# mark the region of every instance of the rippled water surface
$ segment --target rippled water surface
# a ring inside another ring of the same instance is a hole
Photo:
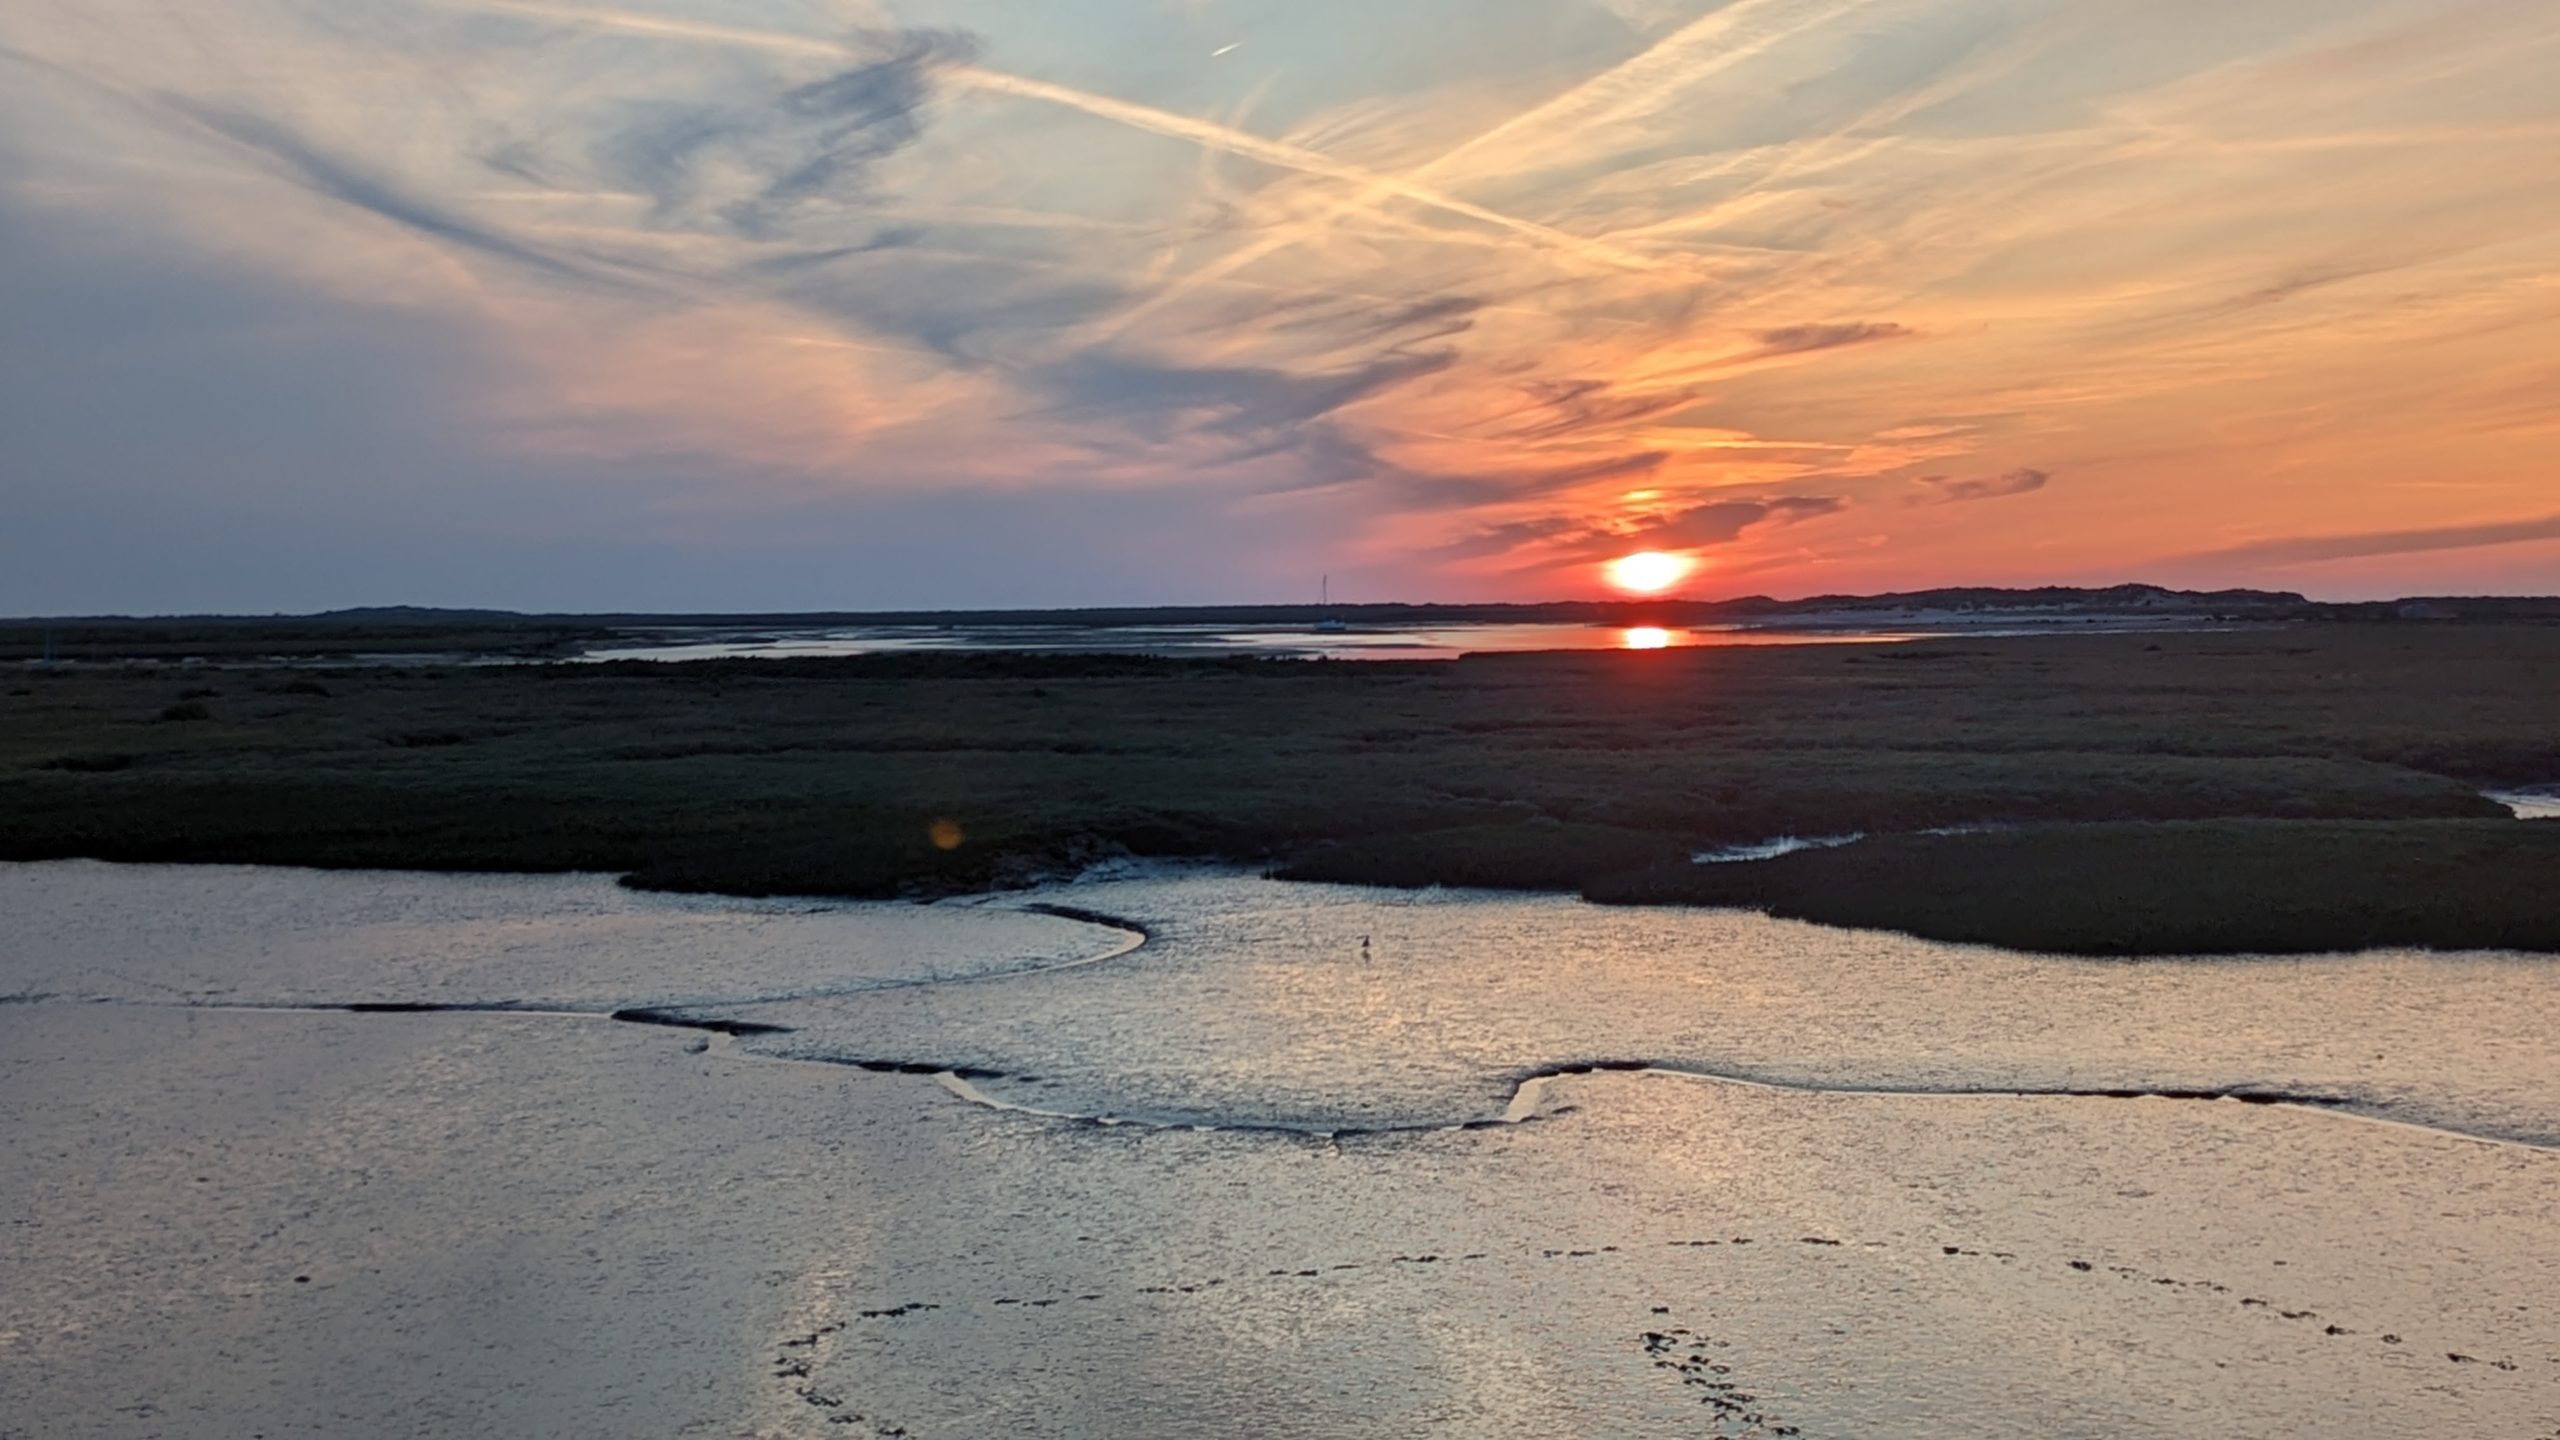
[[[963,651],[1133,653],[1176,656],[1253,655],[1351,660],[1437,660],[1484,652],[1645,649],[1893,642],[1958,635],[1981,637],[2193,626],[2183,617],[2166,621],[2158,617],[2027,616],[1991,623],[1959,617],[1887,617],[1874,622],[1795,627],[1736,625],[1681,627],[1545,623],[1480,623],[1401,627],[1368,623],[1327,627],[1299,625],[867,625],[833,628],[682,627],[595,648],[576,657],[587,661],[807,658],[873,654]]]
[[[1600,909],[1561,899],[1287,886],[1231,874],[1144,876],[927,907],[754,903],[633,895],[595,877],[448,877],[54,864],[0,869],[0,1296],[0,1434],[1098,1435],[2560,1435],[2560,970],[2526,957],[2414,955],[2130,963],[2050,959],[1705,911]]]
[[[2535,820],[2560,820],[2560,785],[2539,785],[2518,788],[2488,791],[2488,798],[2505,805],[2520,819]]]

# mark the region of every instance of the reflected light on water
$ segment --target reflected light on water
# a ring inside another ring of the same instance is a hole
[[[1632,650],[1655,650],[1669,647],[1672,639],[1671,632],[1665,628],[1645,626],[1627,628],[1620,637],[1621,648]]]

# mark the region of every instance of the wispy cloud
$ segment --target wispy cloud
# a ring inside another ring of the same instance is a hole
[[[1907,327],[1893,322],[1852,322],[1846,323],[1792,325],[1762,332],[1759,337],[1761,355],[1798,354],[1907,337],[1914,333]]]
[[[323,152],[264,118],[169,96],[160,102],[170,112],[249,153],[316,195],[414,232],[420,237],[526,267],[553,277],[594,284],[604,279],[597,269],[475,223]]]
[[[2287,567],[2372,557],[2462,550],[2539,541],[2560,540],[2560,514],[2521,519],[2438,527],[2273,538],[2180,556],[2166,563],[2178,568]]]
[[[1629,268],[1651,268],[1655,263],[1643,256],[1464,200],[1406,177],[1367,169],[1319,151],[1149,105],[984,66],[950,66],[945,79],[961,87],[1063,107],[1146,132],[1195,143],[1279,168],[1357,185],[1516,234],[1540,245]],[[538,3],[534,0],[465,0],[497,9],[661,37],[804,54],[824,54],[835,48],[823,40],[729,25],[685,23],[620,11]]]
[[[1587,0],[1259,10],[1250,35],[1203,9],[1103,0],[1081,7],[607,0],[400,0],[315,8],[296,0],[94,0],[0,9],[0,212],[54,234],[101,232],[259,295],[279,285],[397,347],[421,314],[466,333],[437,418],[495,476],[534,462],[692,477],[649,504],[704,517],[823,505],[885,516],[925,495],[1158,496],[1187,515],[1227,515],[1224,574],[1370,566],[1414,594],[1587,587],[1593,558],[1635,546],[1700,550],[1762,576],[2076,578],[2182,550],[2194,534],[2275,536],[2179,559],[2190,575],[2454,554],[2548,522],[2443,526],[2441,514],[2540,514],[2560,376],[2560,192],[2537,181],[2560,111],[2544,78],[2559,44],[2531,6],[2394,0],[2184,12],[1967,0]],[[64,262],[9,255],[0,268],[33,295]],[[75,459],[19,483],[79,493]],[[291,385],[280,385],[270,439],[290,449]],[[2307,512],[2339,534],[2287,539]]]
[[[1628,526],[1597,526],[1560,517],[1515,521],[1479,530],[1439,547],[1436,555],[1445,560],[1505,559],[1515,568],[1591,563],[1638,551],[1699,552],[1732,546],[1757,527],[1778,526],[1841,513],[1849,504],[1838,496],[1778,496],[1761,499],[1716,501],[1659,514]]]
[[[1840,513],[1848,503],[1838,496],[1783,496],[1765,500],[1715,502],[1679,511],[1628,530],[1594,537],[1586,543],[1586,552],[1596,558],[1629,549],[1678,551],[1704,549],[1731,544],[1753,527],[1771,523],[1784,524]]]
[[[1114,417],[1142,433],[1160,436],[1189,425],[1224,434],[1254,436],[1293,430],[1375,397],[1397,385],[1448,368],[1454,356],[1441,352],[1390,356],[1348,370],[1314,375],[1251,367],[1168,366],[1097,354],[1072,356],[1040,368],[1038,378],[1058,399],[1060,413],[1080,418]]]
[[[2024,467],[1992,476],[1963,478],[1940,475],[1923,475],[1913,478],[1921,492],[1907,498],[1909,504],[1944,504],[1993,499],[2030,493],[2044,489],[2052,477],[2045,471]]]
[[[770,238],[814,202],[844,202],[861,196],[874,166],[918,139],[935,75],[961,66],[977,47],[969,37],[951,32],[914,31],[862,37],[869,56],[834,74],[792,86],[760,103],[650,107],[594,149],[603,181],[631,186],[653,197],[656,223],[723,224],[754,238]]]

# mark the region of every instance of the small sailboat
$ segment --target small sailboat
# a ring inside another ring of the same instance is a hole
[[[1313,628],[1317,633],[1332,634],[1345,632],[1348,628],[1347,623],[1338,617],[1327,615],[1317,621]],[[1329,606],[1329,573],[1320,580],[1320,607]]]

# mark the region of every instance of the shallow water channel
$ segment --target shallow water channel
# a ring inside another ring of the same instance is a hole
[[[1568,899],[1287,885],[1219,872],[1146,875],[922,907],[638,896],[604,880],[72,864],[0,867],[0,1436],[265,1434],[852,1435],[2455,1435],[2560,1437],[2560,969],[2494,953],[2120,963],[2030,956],[1713,911],[1597,909]]]

